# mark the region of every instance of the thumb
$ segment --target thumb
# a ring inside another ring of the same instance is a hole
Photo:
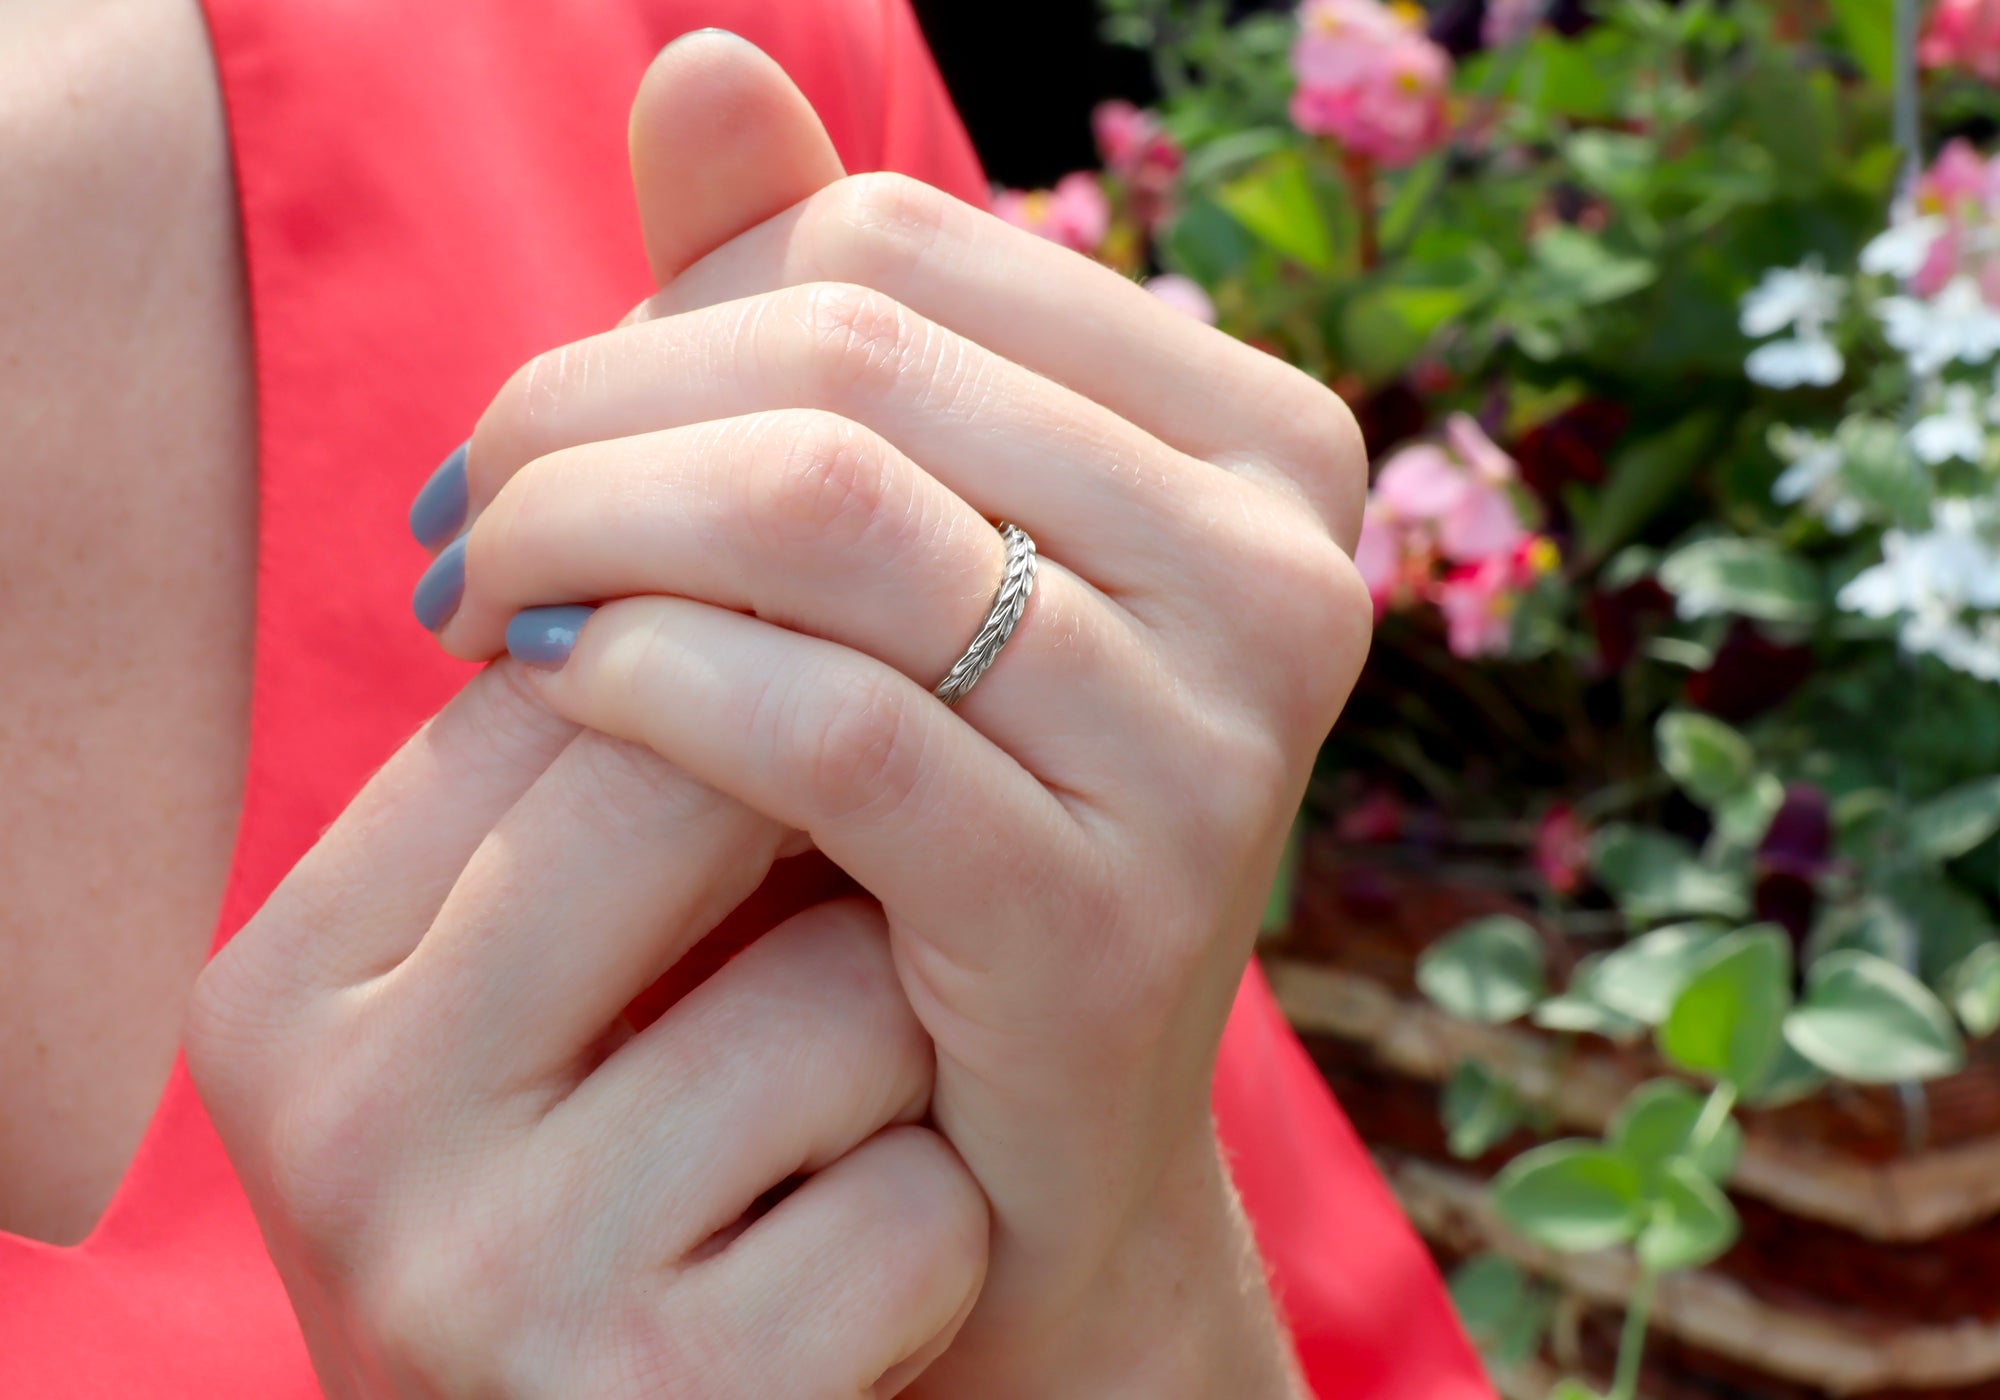
[[[744,39],[720,30],[702,30],[682,37],[661,50],[643,78],[630,114],[629,143],[634,188],[648,258],[655,281],[662,286],[716,247],[841,178],[844,172],[831,140],[807,100],[775,61]]]

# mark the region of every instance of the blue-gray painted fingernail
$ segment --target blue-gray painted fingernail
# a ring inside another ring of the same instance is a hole
[[[412,606],[416,617],[422,626],[434,632],[440,629],[457,610],[463,593],[465,569],[465,539],[461,536],[447,545],[420,578],[413,593]]]
[[[558,605],[521,610],[510,622],[506,630],[507,648],[512,656],[527,664],[548,669],[559,669],[571,654],[582,626],[595,611],[593,607],[578,605]]]
[[[460,444],[435,471],[416,496],[409,510],[409,527],[417,542],[426,548],[436,548],[456,534],[464,523],[468,506],[467,461],[469,442]]]

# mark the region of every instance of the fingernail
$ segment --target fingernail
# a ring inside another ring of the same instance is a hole
[[[420,545],[435,549],[458,532],[465,520],[468,503],[467,467],[469,442],[460,444],[435,471],[416,496],[409,510],[409,529]]]
[[[459,537],[446,546],[420,578],[413,593],[412,606],[416,617],[422,626],[434,632],[440,629],[456,611],[463,593],[465,537]]]
[[[707,26],[683,32],[663,46],[662,53],[687,40],[709,36],[739,37],[731,31],[715,26]]]
[[[581,628],[596,609],[580,605],[561,605],[525,609],[510,621],[506,630],[506,642],[509,654],[528,665],[549,669],[559,669],[571,654]]]

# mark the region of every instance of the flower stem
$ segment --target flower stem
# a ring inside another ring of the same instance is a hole
[[[1606,1400],[1635,1400],[1646,1333],[1658,1275],[1642,1268],[1630,1299],[1621,1334],[1613,1383]]]
[[[1718,1082],[1708,1098],[1690,1136],[1690,1152],[1697,1155],[1706,1149],[1713,1141],[1735,1105],[1738,1091],[1733,1082],[1726,1080]]]

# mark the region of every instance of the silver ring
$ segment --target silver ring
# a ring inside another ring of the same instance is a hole
[[[989,669],[1019,623],[1031,595],[1038,566],[1036,546],[1029,535],[1014,524],[1003,522],[998,527],[1007,551],[1003,577],[987,617],[963,655],[932,690],[934,695],[949,706],[959,702]]]

